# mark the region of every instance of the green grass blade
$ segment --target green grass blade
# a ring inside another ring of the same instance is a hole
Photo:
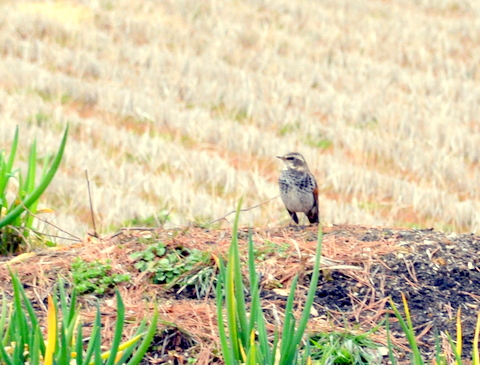
[[[53,162],[48,171],[37,187],[27,196],[23,202],[23,204],[19,205],[10,211],[4,218],[0,220],[0,228],[4,227],[12,222],[21,214],[25,211],[25,208],[29,208],[43,193],[52,181],[55,174],[59,166],[62,159],[67,140],[69,125],[65,129],[61,143],[58,151]]]
[[[62,314],[63,318],[62,317],[63,323],[67,326],[69,326],[71,322],[72,318],[71,317],[72,307],[74,307],[71,302],[70,306],[69,307],[67,295],[65,291],[64,283],[63,279],[60,278],[58,284],[58,289]]]
[[[320,360],[320,364],[324,364],[331,363],[331,359],[332,355],[336,350],[339,344],[337,340],[335,343],[331,344],[328,345],[324,351],[324,352],[321,359]]]
[[[68,319],[69,309],[67,301],[67,296],[65,292],[63,279],[60,278],[57,287],[58,285],[58,290],[60,302],[60,306],[62,313],[62,319],[63,323],[68,325],[69,321]]]
[[[480,365],[480,361],[479,350],[478,345],[479,345],[480,325],[480,312],[479,310],[478,314],[476,327],[474,337],[473,345],[472,364],[475,365]]]
[[[257,364],[257,357],[255,339],[255,334],[254,330],[252,330],[250,338],[250,342],[248,350],[247,358],[245,364],[246,365],[255,365]],[[263,362],[258,362],[260,364],[266,364]]]
[[[435,342],[435,357],[436,365],[440,365],[443,363],[442,358],[441,348],[439,338],[438,330],[435,328],[434,334]]]
[[[77,328],[77,333],[75,346],[76,356],[76,365],[83,365],[83,328],[82,323],[78,323]]]
[[[5,293],[4,291],[2,294],[2,307],[0,317],[0,339],[2,339],[5,337],[6,333],[7,310],[7,303]]]
[[[296,345],[300,344],[306,328],[310,315],[310,311],[314,301],[320,272],[320,265],[322,248],[323,238],[323,233],[319,224],[318,235],[314,267],[309,288],[307,297],[302,314],[300,318],[299,323],[297,330],[295,334],[294,342]]]
[[[131,358],[131,355],[136,348],[137,348],[136,344],[132,344],[132,345],[128,347],[124,350],[122,355],[120,359],[115,363],[119,365],[121,364],[125,364],[128,359]],[[135,333],[134,337],[140,335],[143,337],[147,334],[144,332],[146,321],[144,320],[143,319],[139,327],[139,328],[143,329],[141,331],[137,330],[136,335]]]
[[[62,323],[60,327],[60,331],[59,333],[60,337],[59,342],[59,350],[56,357],[57,361],[56,362],[60,364],[70,364],[71,352],[71,347],[67,341],[67,330],[65,327],[65,323]]]
[[[36,140],[34,140],[30,148],[29,160],[28,165],[26,178],[24,183],[23,190],[28,194],[32,192],[34,190],[36,174],[37,155],[36,146]]]
[[[118,360],[116,364],[125,364],[127,360],[131,358],[131,355],[133,352],[137,347],[138,346],[129,346],[124,350],[122,355],[120,359]],[[147,323],[146,319],[143,319],[138,327],[136,332],[133,337],[140,335],[143,337],[146,335],[146,323]]]
[[[222,352],[224,361],[226,365],[234,365],[234,359],[233,352],[229,344],[225,329],[225,324],[223,318],[223,310],[222,312],[224,301],[224,282],[226,274],[225,269],[222,262],[219,260],[220,266],[220,272],[218,276],[216,290],[217,321],[218,328],[221,347]]]
[[[227,320],[227,324],[230,341],[231,350],[234,358],[241,362],[245,362],[245,356],[249,345],[248,341],[249,337],[245,304],[244,291],[240,266],[240,257],[238,243],[238,223],[242,200],[240,199],[237,209],[233,227],[232,236],[228,259],[224,284],[225,300]]]
[[[76,329],[76,322],[79,313],[76,307],[76,291],[74,288],[70,297],[70,305],[68,302],[68,297],[65,291],[64,282],[60,277],[58,284],[58,290],[60,299],[60,303],[62,314],[62,320],[63,325],[66,329],[66,341],[69,347],[72,345],[72,340],[74,336]]]
[[[101,346],[101,340],[100,331],[96,333],[96,336],[94,346],[94,351],[93,355],[94,361],[94,365],[103,365],[102,353]]]
[[[387,316],[386,327],[387,338],[387,342],[388,354],[390,361],[391,365],[397,365],[397,362],[394,355],[392,342],[391,341],[391,334],[389,326],[388,314]]]
[[[5,327],[5,331],[2,337],[2,343],[5,347],[11,341],[12,331],[12,321],[14,310],[14,308],[13,303],[10,302],[8,306],[8,317],[5,317],[9,319],[6,323]]]
[[[95,350],[95,343],[98,337],[98,342],[100,342],[100,337],[99,335],[101,323],[100,320],[100,311],[98,307],[97,308],[96,315],[89,342],[88,343],[86,354],[84,360],[84,364],[89,364],[90,360],[92,357]]]
[[[256,349],[257,358],[258,357],[262,359],[259,363],[269,364],[271,359],[269,347],[268,335],[265,326],[262,308],[260,302],[258,278],[259,277],[255,277],[253,291],[251,292],[250,317],[250,322],[249,326],[252,332],[253,331],[257,330],[257,336],[259,344]]]
[[[414,362],[415,365],[421,364],[425,364],[422,358],[416,342],[415,333],[414,335],[413,327],[411,327],[411,320],[409,324],[404,320],[401,314],[395,305],[392,299],[390,297],[390,304],[398,320],[403,332],[404,332],[411,348]],[[408,311],[408,304],[407,306],[407,313]],[[407,314],[406,317],[410,317]]]
[[[248,267],[250,287],[251,299],[249,324],[248,326],[250,330],[255,327],[255,325],[257,318],[257,312],[261,311],[261,307],[258,299],[257,301],[258,291],[258,274],[257,276],[254,260],[254,255],[252,235],[250,230],[248,241]]]
[[[2,344],[0,344],[0,360],[6,364],[7,365],[15,365],[12,358],[7,352],[4,345]]]
[[[451,337],[447,331],[446,335],[448,340],[451,347],[451,349],[455,357],[456,363],[457,365],[461,365],[462,364],[462,360],[461,353],[458,352],[458,348],[455,345]]]
[[[116,290],[117,310],[117,317],[114,336],[110,350],[110,354],[108,359],[105,365],[113,365],[118,351],[118,348],[121,342],[124,324],[125,318],[125,307],[122,299],[120,294],[118,290]]]
[[[34,309],[31,303],[26,294],[22,284],[17,276],[11,273],[12,281],[13,286],[18,290],[22,298],[30,320],[32,328],[40,327],[39,322]],[[46,346],[44,341],[42,340],[39,345],[42,354],[44,355]]]
[[[152,320],[145,336],[142,342],[133,356],[130,360],[127,365],[137,365],[141,362],[151,343],[155,334],[157,329],[158,315],[158,310],[156,306],[153,314]]]
[[[462,356],[463,340],[462,326],[461,317],[461,307],[459,307],[457,312],[456,321],[457,337],[456,335],[457,340],[456,351],[459,355],[460,357]]]
[[[285,316],[282,333],[280,345],[280,364],[286,364],[292,361],[294,355],[295,347],[293,340],[295,332],[295,319],[293,315],[293,303],[297,284],[298,280],[298,275],[296,275],[292,282],[290,291],[289,295],[285,309]]]
[[[31,146],[30,151],[29,160],[26,179],[25,180],[25,184],[23,190],[27,196],[31,194],[34,189],[35,185],[36,173],[37,155],[36,146],[36,140],[34,140]],[[34,201],[28,207],[31,214],[27,214],[24,227],[28,228],[32,228],[34,216],[32,214],[36,213],[36,208],[38,204],[38,199]],[[23,234],[28,236],[28,230]]]
[[[256,350],[257,356],[258,363],[273,364],[273,356],[271,351],[264,317],[262,307],[260,302],[259,285],[259,277],[256,271],[254,259],[255,258],[254,245],[251,232],[249,232],[248,247],[248,257],[250,281],[251,303],[250,323],[249,327],[251,331],[256,328],[259,345]]]
[[[227,265],[226,273],[225,290],[225,297],[227,321],[227,325],[229,334],[231,349],[233,353],[235,359],[243,361],[240,350],[241,342],[238,334],[239,330],[239,326],[237,320],[237,303],[235,293],[236,290],[240,290],[239,288],[235,288],[233,250],[230,250],[229,257]]]
[[[255,259],[254,247],[251,229],[249,232],[248,239],[248,265],[249,271],[250,287],[250,291],[253,292],[255,288],[257,290],[258,286],[254,284],[258,277],[257,272],[256,274]]]
[[[0,176],[0,194],[4,195],[5,191],[8,181],[11,176],[12,167],[16,156],[16,152],[18,147],[19,133],[19,129],[17,124],[8,160],[2,167],[2,170]],[[0,206],[2,203],[0,200]]]
[[[8,365],[14,365],[11,356],[7,352],[5,348],[9,342],[9,331],[10,325],[7,321],[7,304],[6,300],[5,293],[3,293],[2,313],[0,322],[2,334],[0,344],[0,359]],[[8,325],[7,329],[4,327]],[[5,331],[2,330],[5,328]]]
[[[240,255],[238,241],[238,225],[242,202],[241,198],[238,205],[233,227],[232,243],[231,244],[232,255],[229,259],[233,259],[233,275],[235,290],[234,289],[237,313],[236,312],[239,330],[238,333],[239,339],[245,350],[249,345],[250,330],[248,325],[247,314],[245,303],[244,289],[242,271],[241,273]]]
[[[274,338],[273,342],[272,351],[271,352],[272,356],[270,364],[277,364],[276,360],[277,354],[278,344],[279,340],[278,331],[279,330],[275,329],[274,334]]]
[[[31,334],[28,324],[27,318],[24,312],[21,299],[22,297],[21,292],[23,288],[16,277],[12,277],[12,281],[14,294],[14,299],[13,303],[14,307],[14,313],[12,323],[12,328],[16,328],[14,332],[17,336],[16,343],[15,352],[17,356],[21,356],[18,353],[18,349],[21,348],[22,359],[23,357],[23,350],[24,344],[29,343]]]
[[[305,348],[302,358],[302,364],[311,364],[311,345],[310,336],[307,336]]]
[[[41,340],[43,343],[43,339],[39,327],[35,328],[35,333],[33,337],[33,343],[31,347],[30,348],[30,364],[33,365],[39,365],[40,363],[40,345],[39,347]]]
[[[15,344],[13,354],[13,358],[15,362],[21,364],[24,360],[24,350],[25,346],[28,342],[29,334],[29,330],[26,324],[26,318],[24,314],[19,310],[15,309],[13,317],[13,324],[12,328],[16,328],[15,329],[12,335],[12,347],[14,342]]]
[[[59,279],[58,288],[59,295],[60,299],[60,305],[62,313],[62,327],[65,328],[65,340],[69,348],[72,344],[72,340],[76,329],[76,319],[79,311],[75,311],[75,298],[73,293],[70,302],[70,306],[68,303],[67,295],[65,291],[63,279]],[[72,292],[75,293],[75,290]]]
[[[68,318],[68,322],[69,324],[73,322],[74,324],[76,321],[76,319],[78,315],[78,311],[76,307],[77,303],[77,293],[74,287],[70,296],[70,304]]]

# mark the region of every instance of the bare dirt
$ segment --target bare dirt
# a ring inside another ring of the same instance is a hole
[[[387,313],[391,313],[389,298],[402,309],[402,294],[406,296],[422,352],[428,356],[434,349],[434,333],[438,331],[442,344],[447,345],[445,334],[447,330],[455,339],[457,311],[460,307],[463,330],[464,354],[470,356],[480,300],[480,237],[473,235],[448,234],[431,230],[334,225],[324,228],[322,273],[308,330],[312,333],[323,331],[368,331],[384,320]],[[132,273],[132,280],[118,286],[126,305],[128,321],[124,336],[131,337],[142,318],[151,316],[155,301],[160,309],[162,321],[151,348],[143,364],[185,364],[188,358],[196,358],[200,364],[222,364],[218,350],[217,326],[213,284],[201,298],[190,286],[179,292],[179,287],[151,283],[151,275],[138,272],[130,255],[145,248],[145,242],[161,241],[170,247],[181,247],[211,252],[210,264],[215,265],[215,257],[225,257],[231,240],[231,230],[216,230],[189,227],[175,230],[130,230],[100,239],[89,239],[79,245],[39,250],[30,255],[4,258],[0,265],[0,286],[9,297],[12,291],[8,267],[17,272],[40,317],[44,317],[47,294],[51,293],[59,276],[71,283],[71,263],[77,256],[87,261],[111,259],[113,273]],[[272,320],[269,330],[274,328],[274,312],[282,312],[292,278],[298,273],[300,286],[297,291],[296,304],[299,311],[304,300],[311,275],[317,235],[317,227],[283,227],[270,229],[252,229],[256,249],[257,269],[262,278],[262,298],[266,317]],[[103,340],[106,345],[111,339],[116,316],[112,290],[109,294],[99,297],[92,294],[81,295],[82,317],[87,332],[94,317],[97,304],[101,307],[103,327]],[[393,331],[392,339],[397,347],[397,355],[401,360],[408,351],[407,343],[394,318],[390,315]],[[370,337],[380,344],[386,345],[386,331],[382,327]],[[245,259],[248,228],[239,231],[241,249]]]

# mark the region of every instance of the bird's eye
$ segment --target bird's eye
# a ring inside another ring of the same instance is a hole
[[[290,160],[294,160],[294,158],[292,157],[288,157],[285,159]]]

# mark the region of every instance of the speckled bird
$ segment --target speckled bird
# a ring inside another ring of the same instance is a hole
[[[315,178],[309,169],[304,157],[300,153],[292,152],[282,156],[276,156],[285,163],[285,165],[279,177],[279,182],[280,194],[284,204],[291,217],[295,223],[299,223],[297,213],[301,212],[305,214],[311,224],[319,224],[318,194],[318,186]]]

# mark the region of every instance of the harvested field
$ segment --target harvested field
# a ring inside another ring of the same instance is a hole
[[[280,164],[274,156],[294,150],[303,153],[320,184],[322,222],[340,224],[368,224],[419,227],[461,232],[478,232],[480,228],[480,110],[480,22],[480,3],[474,0],[372,1],[247,1],[243,2],[141,1],[86,1],[3,1],[0,8],[0,146],[8,148],[16,125],[21,127],[22,160],[26,161],[27,147],[36,136],[43,154],[54,151],[65,123],[70,122],[70,137],[61,169],[41,204],[56,211],[45,218],[81,239],[91,226],[85,170],[89,173],[98,229],[108,233],[121,226],[207,224],[231,210],[242,195],[246,206],[252,206],[278,196],[276,181]],[[273,228],[288,221],[279,198],[241,215],[244,224]],[[61,233],[55,228],[47,227],[51,234]]]

